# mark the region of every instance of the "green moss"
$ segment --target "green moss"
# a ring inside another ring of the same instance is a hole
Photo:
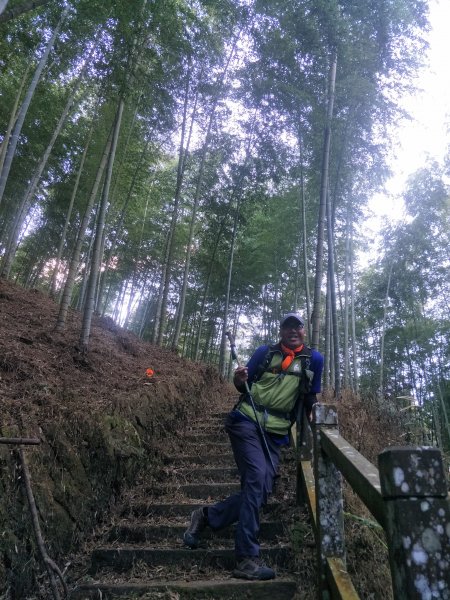
[[[106,449],[110,455],[124,459],[129,458],[137,458],[142,459],[144,456],[144,450],[142,446],[142,442],[138,432],[129,420],[119,415],[105,415],[100,426],[103,433]]]
[[[302,521],[297,521],[293,526],[290,531],[290,536],[292,547],[294,552],[299,552],[303,550],[304,544],[306,539],[311,533],[311,527],[306,522]]]

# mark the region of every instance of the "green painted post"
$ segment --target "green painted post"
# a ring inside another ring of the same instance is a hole
[[[450,505],[441,453],[437,448],[425,447],[417,447],[403,448],[395,447],[386,449],[379,455],[379,466],[381,489],[386,508],[386,534],[388,543],[394,595],[396,600],[417,600],[450,599]]]
[[[318,574],[318,599],[323,600],[330,598],[330,593],[326,578],[326,557],[332,557],[340,558],[345,562],[345,547],[342,490],[342,476],[332,461],[323,451],[321,447],[321,429],[337,429],[338,422],[336,407],[328,405],[316,404],[313,408],[314,465],[314,472],[316,484],[316,503],[317,525],[316,539]]]

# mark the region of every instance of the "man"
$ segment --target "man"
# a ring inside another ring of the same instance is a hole
[[[296,313],[288,313],[280,321],[280,342],[274,346],[261,346],[254,353],[245,367],[237,367],[234,376],[234,384],[239,392],[246,392],[246,382],[251,390],[251,399],[247,393],[242,394],[239,401],[228,416],[225,423],[241,478],[241,491],[214,505],[193,511],[190,524],[183,537],[185,544],[193,549],[197,547],[203,530],[208,526],[215,531],[237,522],[235,540],[236,566],[233,572],[234,577],[252,580],[267,580],[275,577],[275,571],[259,560],[260,545],[258,541],[260,508],[265,505],[272,490],[278,467],[280,448],[289,442],[288,434],[298,402],[302,401],[308,416],[320,390],[323,356],[318,352],[304,346],[305,332],[303,319]]]

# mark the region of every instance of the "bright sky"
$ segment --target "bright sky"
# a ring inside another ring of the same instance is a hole
[[[428,53],[428,66],[424,67],[418,80],[418,86],[422,89],[418,93],[404,98],[404,107],[412,117],[412,121],[401,124],[397,131],[397,144],[391,166],[395,175],[386,186],[388,194],[381,194],[374,197],[369,205],[372,211],[382,220],[387,217],[400,219],[402,215],[402,202],[394,197],[404,189],[407,178],[426,162],[427,157],[433,157],[442,163],[447,146],[450,142],[450,81],[448,65],[448,58],[450,54],[450,0],[429,0],[431,30],[428,37],[430,47]],[[370,230],[376,225],[371,222],[367,224]]]

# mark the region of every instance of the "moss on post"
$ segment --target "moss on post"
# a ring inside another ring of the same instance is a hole
[[[434,598],[450,598],[450,505],[447,495],[447,486],[441,454],[438,449],[425,447],[407,448],[393,448],[385,449],[379,456],[379,465],[381,488],[386,507],[386,531],[395,600],[426,600]]]
[[[323,451],[321,447],[321,429],[326,428],[337,429],[338,422],[336,408],[333,406],[317,404],[313,407],[314,455],[314,467],[316,486],[317,542],[318,572],[318,597],[322,599],[329,598],[329,591],[326,579],[326,557],[341,558],[345,563],[345,548],[342,489],[342,476],[332,461]]]

